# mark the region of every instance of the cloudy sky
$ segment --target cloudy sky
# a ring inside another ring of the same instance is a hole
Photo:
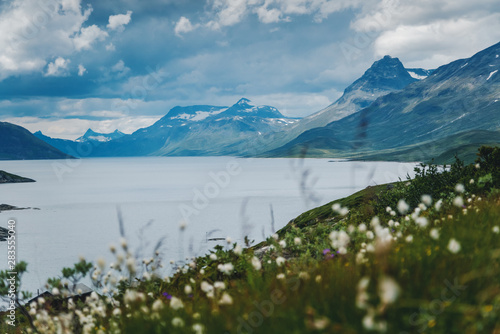
[[[387,54],[398,57],[408,67],[436,68],[458,58],[464,58],[500,41],[500,2],[495,0],[183,0],[1,0],[0,5],[0,119],[24,126],[33,132],[39,130],[50,136],[74,139],[90,127],[97,131],[110,132],[117,128],[127,133],[151,124],[177,105],[209,104],[214,105],[231,105],[241,97],[248,97],[256,104],[273,105],[287,116],[305,116],[321,109],[337,99],[345,87],[361,75],[376,60]]]

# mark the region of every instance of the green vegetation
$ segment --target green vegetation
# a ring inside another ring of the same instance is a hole
[[[433,165],[421,164],[414,179],[366,189],[350,196],[302,214],[265,242],[245,249],[229,240],[226,248],[218,246],[207,255],[196,259],[181,268],[172,277],[162,278],[157,275],[162,258],[158,253],[148,259],[135,259],[124,239],[119,247],[110,247],[117,260],[111,265],[99,259],[93,268],[86,261],[63,271],[65,279],[50,281],[56,299],[63,300],[62,306],[55,308],[50,300],[42,300],[26,306],[38,333],[336,333],[499,333],[500,327],[500,148],[481,147],[475,164],[465,165],[459,160],[443,171]],[[92,294],[85,303],[64,299],[65,284],[73,284],[89,273],[101,292]],[[31,331],[26,315],[17,330]],[[3,324],[2,331],[12,329]]]

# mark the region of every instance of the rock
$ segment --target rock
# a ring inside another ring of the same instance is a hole
[[[17,183],[32,182],[36,182],[35,180],[23,177],[5,172],[5,171],[0,170],[0,184],[5,183]]]

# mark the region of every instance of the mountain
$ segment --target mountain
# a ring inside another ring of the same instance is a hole
[[[106,133],[99,133],[95,132],[91,129],[88,129],[85,134],[77,139],[76,140],[77,142],[94,141],[102,142],[106,142],[123,137],[125,134],[117,130],[116,130],[112,133],[104,134]]]
[[[75,152],[84,151],[81,146],[84,142],[93,144],[86,151],[87,156],[95,157],[116,156],[164,156],[233,155],[252,154],[261,149],[259,145],[268,134],[281,131],[295,123],[297,119],[285,117],[276,108],[269,106],[253,106],[250,100],[243,98],[230,107],[222,106],[199,105],[183,107],[178,106],[171,109],[165,116],[149,127],[140,129],[130,135],[123,135],[110,141],[75,142],[47,137],[40,133],[35,134],[40,138],[54,146],[66,152]],[[90,130],[82,137],[93,138],[101,136]]]
[[[390,56],[386,56],[381,59],[373,63],[371,67],[358,79],[344,90],[343,95],[336,101],[327,107],[309,116],[302,119],[293,126],[285,133],[277,134],[274,142],[276,147],[283,145],[306,131],[317,127],[321,127],[359,111],[371,105],[377,98],[402,89],[412,83],[416,82],[430,74],[433,71],[421,69],[406,69],[399,59]]]
[[[266,156],[281,156],[294,155],[312,146],[314,156],[369,156],[382,150],[394,151],[419,147],[420,158],[428,157],[427,147],[440,139],[443,143],[451,141],[455,135],[476,130],[497,131],[500,127],[500,78],[497,74],[500,67],[500,42],[468,59],[462,59],[440,67],[425,79],[409,85],[400,91],[394,92],[379,98],[368,107],[340,120],[332,122],[325,126],[309,130],[283,146],[266,154]],[[441,147],[442,153],[450,148]]]
[[[61,159],[69,158],[71,157],[55,148],[36,137],[30,132],[24,128],[10,123],[0,122],[0,160],[27,160],[50,159]]]

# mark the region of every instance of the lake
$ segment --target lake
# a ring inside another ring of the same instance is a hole
[[[17,259],[27,261],[29,273],[23,279],[23,289],[34,292],[44,284],[47,278],[57,276],[64,266],[71,266],[82,256],[91,261],[101,257],[111,260],[109,244],[118,244],[120,237],[119,214],[122,220],[124,232],[132,247],[143,250],[142,256],[150,257],[154,245],[164,236],[162,255],[166,263],[204,254],[218,243],[206,239],[231,237],[233,241],[242,243],[245,234],[257,243],[284,226],[292,219],[307,210],[351,194],[367,186],[390,182],[413,175],[414,163],[377,162],[355,162],[321,159],[249,159],[226,157],[149,157],[145,158],[114,158],[46,161],[0,161],[0,169],[26,177],[36,179],[36,183],[0,185],[0,203],[36,209],[0,213],[0,226],[6,227],[8,219],[13,218],[17,221]],[[0,249],[6,260],[1,260],[0,268],[7,268],[7,245],[2,241]],[[181,224],[187,226],[183,232],[180,228]]]

